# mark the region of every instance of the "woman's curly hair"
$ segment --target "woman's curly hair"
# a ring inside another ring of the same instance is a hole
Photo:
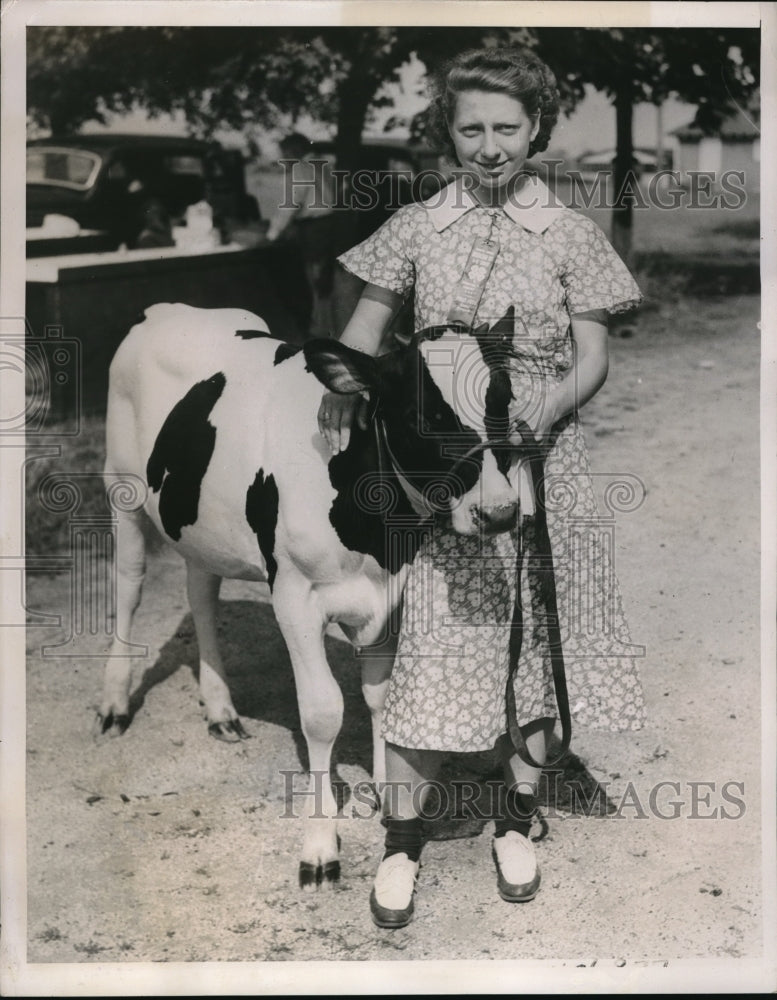
[[[539,130],[528,151],[529,157],[548,148],[549,138],[559,116],[559,96],[555,77],[545,63],[529,50],[510,47],[473,49],[460,53],[440,66],[433,77],[431,86],[432,100],[426,113],[427,131],[432,142],[446,153],[452,162],[456,162],[455,150],[449,131],[449,125],[453,117],[457,95],[463,91],[476,90],[506,94],[520,101],[530,119],[539,118]]]

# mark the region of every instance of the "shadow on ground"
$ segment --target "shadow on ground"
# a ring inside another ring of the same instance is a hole
[[[242,717],[282,727],[292,732],[301,770],[308,769],[307,749],[300,729],[294,680],[287,649],[269,604],[240,600],[222,601],[218,620],[222,654],[235,707]],[[433,789],[427,802],[428,834],[435,841],[478,837],[494,814],[497,788],[501,772],[496,750],[472,754],[451,754],[444,765],[438,789]],[[328,635],[326,641],[328,661],[343,694],[345,723],[333,752],[333,781],[338,802],[343,806],[351,799],[352,787],[337,774],[339,766],[357,767],[370,774],[372,766],[372,741],[370,717],[361,693],[359,670],[351,645]],[[604,791],[579,757],[568,751],[554,768],[543,773],[538,806],[567,813],[602,816],[614,810]],[[197,643],[191,614],[184,615],[172,637],[164,644],[155,663],[144,672],[130,699],[130,718],[138,712],[151,688],[164,683],[183,667],[197,676]],[[555,757],[557,745],[550,752]]]

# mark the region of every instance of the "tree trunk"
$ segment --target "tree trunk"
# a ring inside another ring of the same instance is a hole
[[[359,79],[352,74],[340,85],[339,94],[337,120],[337,134],[335,140],[335,150],[339,169],[353,170],[359,168],[358,153],[367,110],[375,88],[364,79]]]
[[[347,172],[347,178],[343,191],[348,205],[352,206],[352,192],[350,177],[363,166],[360,155],[361,137],[369,105],[375,90],[375,84],[362,76],[353,73],[340,85],[337,118],[337,133],[335,141],[336,168]],[[338,211],[338,253],[360,242],[361,233],[359,207],[358,205]]]
[[[616,94],[615,104],[616,112],[616,152],[613,181],[615,200],[613,205],[612,224],[612,242],[615,249],[627,265],[631,266],[633,255],[633,206],[629,191],[638,182],[634,171],[635,165],[633,143],[633,97],[628,87],[622,87]]]

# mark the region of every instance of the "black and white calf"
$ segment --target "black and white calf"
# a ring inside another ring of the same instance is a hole
[[[202,310],[177,303],[151,306],[120,347],[111,366],[107,424],[107,473],[142,476],[149,488],[145,510],[164,538],[186,559],[188,594],[199,643],[201,692],[211,733],[234,741],[246,735],[231,700],[217,643],[216,608],[221,578],[270,581],[274,611],[290,653],[311,771],[329,775],[331,749],[342,724],[343,700],[325,657],[324,630],[335,621],[357,647],[384,641],[387,622],[401,596],[404,580],[432,509],[444,508],[457,532],[508,531],[514,524],[518,503],[506,457],[483,443],[504,434],[511,391],[497,358],[504,332],[435,328],[417,343],[375,359],[332,340],[310,341],[302,351],[273,338],[260,318],[236,309]],[[119,513],[116,654],[131,637],[132,616],[139,603],[146,562],[140,510]],[[340,392],[368,392],[377,412],[370,430],[355,430],[347,451],[332,457],[317,430],[317,413],[325,386]],[[334,819],[307,818],[301,861],[301,881],[307,885],[338,877],[337,842]],[[119,735],[129,723],[130,659],[108,656],[98,730]],[[380,718],[392,658],[390,651],[362,659],[362,685],[373,723],[375,781],[385,780]],[[323,783],[324,811],[333,817],[336,809],[328,779]],[[388,518],[384,491],[393,487]]]

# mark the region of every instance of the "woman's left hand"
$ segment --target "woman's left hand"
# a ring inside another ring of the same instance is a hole
[[[542,443],[550,437],[553,427],[559,419],[552,388],[548,390],[539,402],[534,401],[511,410],[511,437],[518,443]]]
[[[554,425],[569,414],[574,413],[597,392],[606,379],[608,368],[608,335],[606,314],[600,310],[594,310],[573,315],[570,320],[574,347],[572,366],[559,382],[542,382],[528,390],[528,396],[511,408],[511,415],[524,425],[537,442],[547,441],[551,435]],[[520,436],[520,427],[516,439]]]

